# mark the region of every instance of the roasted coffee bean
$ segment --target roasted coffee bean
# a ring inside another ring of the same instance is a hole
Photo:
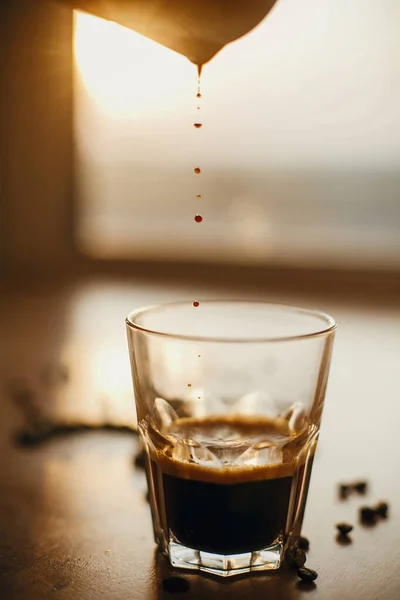
[[[298,546],[301,550],[308,551],[309,549],[310,544],[308,539],[306,537],[300,536],[297,543],[298,543]]]
[[[135,457],[134,462],[135,466],[138,468],[144,469],[145,465],[145,453],[144,451],[140,451]]]
[[[367,482],[363,480],[361,481],[355,482],[352,487],[357,493],[361,494],[365,494],[367,490],[368,486]]]
[[[317,578],[318,576],[317,572],[311,569],[304,567],[302,567],[298,569],[297,573],[301,580],[306,583],[310,583],[314,582]]]
[[[298,549],[297,543],[294,544],[294,545],[288,548],[285,554],[285,560],[289,567],[292,568],[297,568],[295,563],[294,560],[294,556]]]
[[[342,533],[338,533],[336,537],[336,542],[341,545],[343,546],[350,545],[352,542],[352,538],[347,535]]]
[[[381,517],[386,517],[387,515],[389,506],[388,505],[386,502],[381,501],[374,507],[375,513]]]
[[[348,497],[350,490],[350,486],[346,484],[340,484],[339,487],[339,494],[340,498],[345,499]]]
[[[341,534],[346,535],[350,533],[353,529],[353,527],[351,524],[343,522],[341,522],[336,524],[336,527]]]
[[[364,506],[359,509],[359,511],[360,517],[363,522],[372,524],[375,520],[376,514],[375,510],[370,507]]]
[[[289,548],[286,554],[286,560],[289,567],[297,569],[301,567],[305,564],[306,560],[306,553],[295,544],[292,548]]]
[[[166,592],[173,593],[181,593],[189,591],[190,586],[189,582],[185,579],[180,577],[175,576],[168,578],[164,579],[162,583],[163,588]]]

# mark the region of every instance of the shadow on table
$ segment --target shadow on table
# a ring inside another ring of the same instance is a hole
[[[156,551],[154,557],[156,580],[154,587],[155,593],[151,600],[168,600],[173,597],[174,593],[164,589],[164,581],[173,578],[179,578],[185,581],[186,585],[178,581],[177,589],[175,590],[181,598],[187,597],[191,600],[232,600],[246,598],[253,600],[297,600],[300,595],[304,597],[302,592],[312,591],[316,589],[314,585],[302,587],[298,582],[296,573],[288,569],[283,569],[278,572],[262,573],[234,577],[223,579],[207,574],[179,570],[172,568],[166,558]]]

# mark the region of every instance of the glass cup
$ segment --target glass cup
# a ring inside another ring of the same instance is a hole
[[[281,565],[286,548],[300,533],[313,460],[318,438],[336,323],[329,315],[294,307],[247,301],[205,301],[200,303],[184,302],[167,304],[133,311],[126,319],[139,429],[146,456],[146,470],[155,540],[174,567],[204,571],[224,576],[259,570],[276,569]]]

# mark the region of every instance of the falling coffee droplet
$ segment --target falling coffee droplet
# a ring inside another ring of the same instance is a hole
[[[201,97],[201,77],[202,65],[198,65],[197,93],[195,98],[200,99]],[[196,223],[202,223],[203,217],[199,214],[195,214],[194,219]],[[202,123],[196,121],[194,124],[195,129],[199,129],[202,127]],[[200,174],[202,170],[198,167],[194,167],[194,174]],[[197,301],[193,301],[193,307],[198,308],[200,303]],[[197,193],[195,198],[200,199],[201,198],[201,194]],[[197,104],[197,110],[200,111],[200,104]],[[200,396],[198,398],[200,401]]]
[[[197,98],[201,98],[201,77],[202,65],[198,65],[198,71],[197,88],[197,92],[196,96]]]
[[[188,387],[192,387],[190,386],[193,384],[189,383],[187,385]]]

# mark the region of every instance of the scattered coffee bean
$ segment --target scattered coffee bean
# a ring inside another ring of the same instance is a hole
[[[380,516],[384,518],[387,517],[388,509],[389,508],[387,503],[382,501],[381,500],[374,508],[375,514]]]
[[[302,581],[306,583],[310,583],[314,582],[317,578],[318,576],[317,572],[311,569],[304,567],[302,567],[298,569],[297,573],[299,577]]]
[[[346,535],[350,533],[353,529],[353,527],[351,524],[343,522],[336,524],[336,527],[341,534]]]
[[[142,450],[135,456],[134,461],[135,466],[138,468],[144,469],[145,467],[145,452]]]
[[[352,487],[353,487],[356,492],[360,494],[365,494],[367,491],[368,485],[366,481],[362,480],[361,481],[355,482]]]
[[[296,543],[293,547],[288,549],[286,553],[286,561],[289,567],[292,568],[297,569],[301,567],[305,564],[306,560],[306,555],[304,550],[300,549]]]
[[[11,399],[21,410],[25,419],[25,424],[24,429],[16,434],[15,439],[16,443],[20,446],[33,448],[42,444],[53,438],[65,435],[92,430],[97,431],[101,430],[108,431],[114,431],[138,435],[137,428],[129,425],[122,425],[105,422],[100,424],[96,423],[53,421],[42,407],[42,403],[38,400],[34,391],[27,386],[23,380],[13,380],[10,384],[9,394]],[[66,379],[70,376],[66,367],[61,366],[60,377]],[[138,456],[138,463],[141,459]]]
[[[362,506],[359,510],[360,517],[362,522],[371,524],[375,522],[375,518],[376,514],[375,510],[373,508],[366,506]]]
[[[174,576],[169,578],[163,579],[162,584],[164,591],[172,593],[181,593],[189,591],[190,586],[189,582],[185,579],[181,577]]]
[[[306,556],[305,551],[299,548],[298,548],[296,552],[294,557],[294,561],[297,567],[299,568],[303,567],[306,562]]]
[[[339,487],[339,494],[340,498],[345,499],[347,499],[348,496],[350,491],[350,486],[347,484],[340,484]]]
[[[360,480],[353,483],[347,484],[343,483],[339,484],[339,495],[341,499],[347,499],[351,493],[355,492],[361,495],[365,495],[368,490],[368,482],[364,480]]]
[[[310,544],[308,539],[306,537],[300,536],[298,542],[298,546],[301,550],[308,551],[309,549]]]
[[[336,542],[339,544],[344,546],[349,545],[352,543],[352,540],[349,536],[342,533],[338,533],[336,537]]]

